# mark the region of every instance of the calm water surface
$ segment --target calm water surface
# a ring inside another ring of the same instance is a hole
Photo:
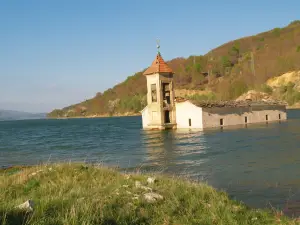
[[[141,126],[141,117],[113,118],[85,119],[9,121],[0,122],[0,167],[24,164],[35,164],[48,161],[52,162],[61,161],[83,161],[95,163],[102,163],[128,169],[139,167],[143,170],[152,170],[179,175],[189,176],[193,179],[205,181],[217,188],[226,190],[232,198],[243,201],[250,206],[259,207],[273,207],[281,209],[289,215],[300,215],[300,110],[290,110],[288,114],[289,118],[288,122],[251,125],[244,127],[233,127],[221,129],[215,129],[204,131],[142,131]]]

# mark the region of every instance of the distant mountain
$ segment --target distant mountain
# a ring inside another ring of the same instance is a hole
[[[24,112],[9,110],[0,110],[0,121],[9,120],[17,120],[34,119],[41,119],[46,118],[46,114],[44,113],[32,113]]]
[[[250,90],[273,92],[271,88],[265,84],[268,79],[293,71],[300,71],[300,20],[292,21],[288,26],[281,28],[277,28],[255,35],[234,40],[220,46],[203,55],[193,55],[187,58],[175,58],[167,62],[175,74],[174,77],[175,86],[177,93],[195,93],[198,95],[190,97],[197,98],[223,100],[231,100],[236,98]],[[145,107],[147,90],[146,85],[146,79],[143,75],[143,70],[133,75],[128,77],[125,81],[107,90],[103,93],[98,93],[92,98],[77,104],[60,109],[54,110],[47,116],[53,118],[78,117],[88,117],[112,115],[125,115],[136,114]],[[280,88],[279,97],[288,98],[282,100],[288,100],[289,104],[300,102],[300,90],[296,90],[291,94],[292,87],[284,87]],[[198,94],[201,90],[211,94],[210,95]],[[205,43],[199,43],[199,45],[205,45]],[[175,95],[179,97],[187,97],[185,96]],[[144,62],[149,64],[152,62]]]

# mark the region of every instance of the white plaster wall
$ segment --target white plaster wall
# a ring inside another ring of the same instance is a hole
[[[233,110],[229,113],[219,113],[217,108],[215,112],[214,113],[214,109],[203,109],[203,128],[216,127],[220,127],[220,119],[223,119],[223,126],[238,125],[244,124],[259,123],[266,122],[279,121],[279,113],[281,115],[281,119],[280,120],[286,120],[287,116],[286,111],[280,108],[275,108],[273,109],[261,110],[257,110],[253,111],[249,110],[248,111],[244,110],[244,112],[241,108],[231,109]],[[266,121],[266,115],[268,115],[268,121]],[[245,123],[245,117],[247,117],[247,123]]]
[[[142,111],[142,124],[143,128],[147,128],[148,125],[150,121],[149,120],[149,115],[148,106],[146,106]]]
[[[163,116],[162,118],[161,102],[160,87],[159,74],[153,74],[151,75],[146,75],[147,83],[147,97],[148,109],[146,115],[147,113],[147,124],[157,125],[161,125],[163,121],[162,122]],[[152,102],[151,91],[151,84],[156,84],[157,96],[157,102]],[[156,116],[153,115],[156,114]]]
[[[171,123],[174,124],[176,123],[176,111],[173,103],[174,103],[173,82],[173,78],[168,76],[166,75],[168,74],[161,74],[157,73],[150,75],[146,75],[147,83],[147,97],[148,109],[148,113],[144,113],[148,115],[147,121],[148,120],[149,127],[161,126],[164,125],[164,116],[165,118],[163,107],[163,103],[162,82],[166,82],[170,83],[171,91],[171,100],[170,115]],[[157,102],[152,102],[151,91],[151,84],[156,84],[157,96]]]
[[[176,116],[177,128],[190,128],[201,129],[203,128],[202,117],[202,108],[196,106],[188,101],[187,101],[180,103],[176,103]],[[189,126],[189,119],[191,119],[191,126]]]

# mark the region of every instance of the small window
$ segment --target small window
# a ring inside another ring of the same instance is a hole
[[[266,115],[266,121],[268,121],[268,115]]]
[[[281,120],[281,114],[279,114],[279,120]]]
[[[151,84],[151,96],[152,102],[157,102],[157,95],[156,84]]]
[[[245,118],[245,123],[249,122],[248,121],[248,118],[246,116]]]
[[[191,124],[191,119],[189,119],[189,127],[191,127],[192,123]]]
[[[223,126],[223,119],[220,119],[220,125]]]

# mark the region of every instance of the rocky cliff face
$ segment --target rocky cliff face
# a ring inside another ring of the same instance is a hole
[[[277,89],[283,86],[287,86],[293,83],[294,87],[292,87],[298,91],[300,91],[300,71],[290,71],[292,72],[284,73],[283,75],[269,79],[266,83],[268,85],[274,89]]]

